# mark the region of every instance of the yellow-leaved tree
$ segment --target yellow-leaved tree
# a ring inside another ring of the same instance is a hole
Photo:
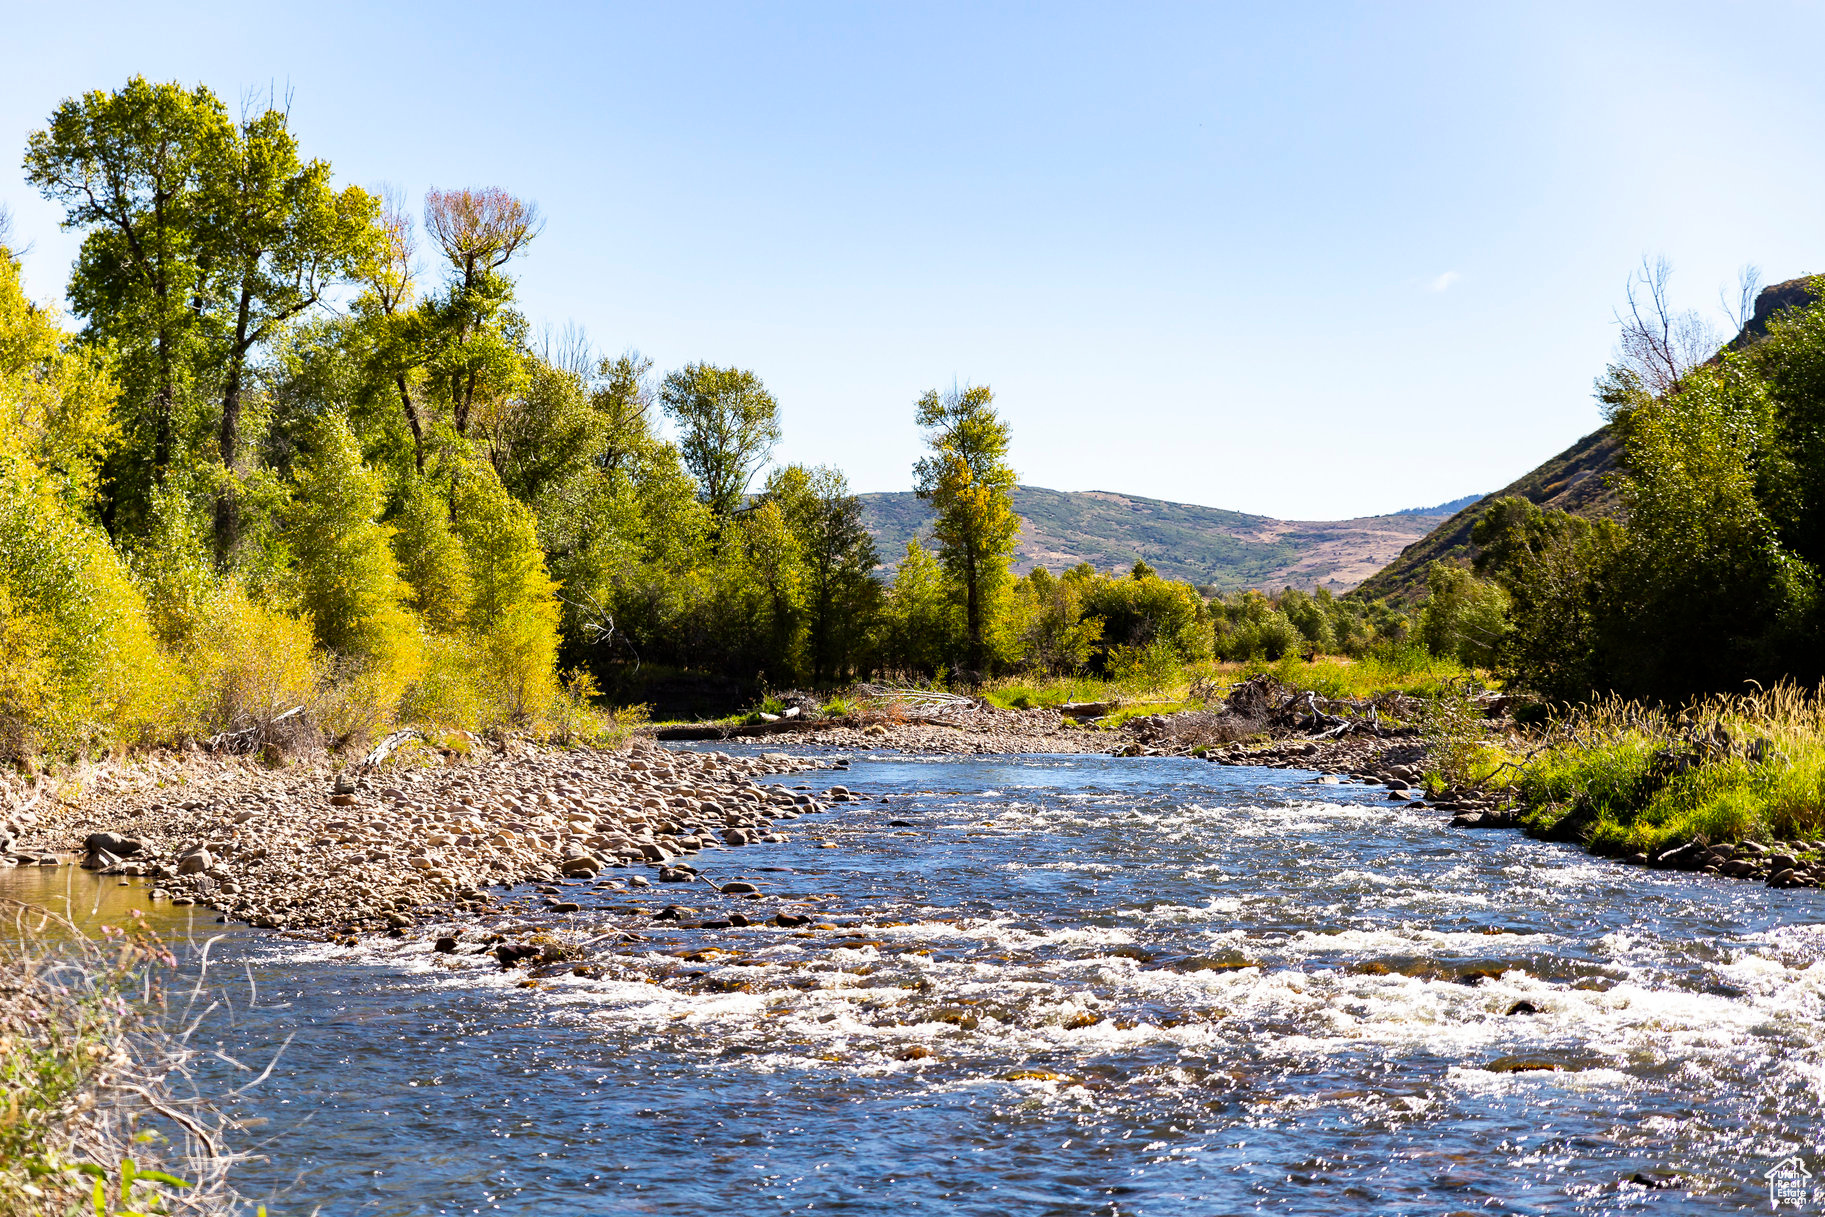
[[[51,310],[34,306],[23,294],[17,261],[0,245],[0,756],[23,757],[43,747],[63,751],[119,741],[153,726],[170,673],[147,623],[145,604],[115,549],[93,519],[96,469],[116,436],[109,415],[117,390],[102,355],[74,345]]]
[[[963,603],[967,663],[977,677],[986,672],[998,607],[1011,582],[1010,561],[1021,523],[1011,504],[1016,475],[1007,462],[1010,429],[993,408],[993,392],[986,386],[971,386],[942,393],[931,389],[918,400],[916,414],[931,452],[915,464],[917,495],[933,505],[939,559]]]

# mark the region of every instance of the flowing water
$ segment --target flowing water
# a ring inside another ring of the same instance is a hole
[[[773,898],[742,902],[697,885],[624,891],[625,870],[561,890],[583,913],[509,916],[514,924],[589,930],[594,976],[561,974],[528,989],[480,952],[485,926],[471,922],[457,955],[434,955],[426,938],[340,948],[207,923],[217,1005],[200,1038],[256,1071],[284,1045],[273,1075],[232,1102],[265,1156],[239,1176],[279,1214],[663,1213],[1223,1214],[1228,1213],[1567,1213],[1764,1211],[1767,1171],[1792,1154],[1813,1171],[1825,1114],[1825,933],[1819,893],[1621,867],[1510,833],[1445,831],[1442,813],[1388,802],[1380,788],[1313,784],[1305,773],[1102,756],[929,759],[860,755],[842,782],[873,799],[793,822],[790,844],[707,853],[696,861],[715,879],[751,878]],[[686,928],[644,916],[673,901],[697,908],[697,920],[798,908],[826,928]],[[14,871],[0,891],[74,883],[79,901],[144,902],[141,891],[65,871]],[[216,1058],[203,1082],[226,1090],[249,1076]],[[157,914],[174,931],[185,910]]]

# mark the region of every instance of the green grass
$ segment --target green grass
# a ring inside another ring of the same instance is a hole
[[[1521,765],[1518,784],[1530,809],[1529,826],[1607,854],[1646,852],[1652,855],[1694,840],[1710,844],[1750,840],[1811,842],[1825,838],[1825,703],[1819,694],[1781,688],[1753,697],[1713,698],[1676,714],[1617,702],[1602,703],[1554,726],[1547,747]],[[1766,741],[1766,755],[1756,756],[1756,741]],[[1679,757],[1687,757],[1689,767],[1679,773]]]
[[[1320,656],[1310,662],[1293,655],[1274,663],[1259,660],[1240,667],[1244,677],[1269,673],[1291,687],[1312,690],[1327,698],[1361,700],[1390,692],[1415,697],[1435,697],[1447,682],[1480,675],[1464,668],[1454,660],[1434,657],[1417,647],[1404,647],[1355,659],[1338,656]]]

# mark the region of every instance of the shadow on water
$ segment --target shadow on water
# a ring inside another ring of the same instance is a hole
[[[556,893],[583,911],[554,914],[545,895],[522,886],[496,920],[424,928],[460,937],[456,953],[436,955],[428,933],[348,947],[283,939],[147,903],[142,889],[60,868],[8,872],[0,889],[24,898],[67,891],[95,919],[145,907],[161,930],[214,945],[221,1002],[205,1031],[227,1057],[258,1067],[289,1039],[277,1071],[236,1110],[266,1142],[242,1186],[274,1197],[273,1213],[699,1213],[732,1204],[767,1213],[1552,1213],[1735,1211],[1757,1200],[1761,1172],[1820,1136],[1825,1069],[1825,937],[1815,893],[1623,868],[1508,833],[1449,834],[1442,813],[1387,802],[1379,788],[1310,785],[1306,775],[1159,758],[904,758],[860,755],[842,782],[870,799],[793,822],[789,844],[705,853],[697,863],[718,882],[746,878],[769,895],[740,901],[703,886],[628,888],[625,870]],[[588,948],[529,987],[486,954],[492,932],[522,940],[543,930]],[[779,910],[804,914],[807,925],[728,925],[733,912],[761,920]],[[224,1089],[244,1078],[226,1058],[213,1064]],[[679,922],[651,916],[669,902],[693,907]],[[1651,1191],[1635,1175],[1679,1185]]]

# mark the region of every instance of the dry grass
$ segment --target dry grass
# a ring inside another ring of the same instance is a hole
[[[39,908],[0,899],[0,1109],[0,1217],[63,1217],[73,1211],[123,1216],[128,1213],[230,1214],[239,1203],[226,1181],[234,1157],[224,1146],[225,1119],[195,1094],[187,1072],[194,1056],[184,1037],[167,1029],[182,1016],[170,1009],[162,981],[175,961],[166,947],[140,922],[104,928],[99,940],[84,935],[73,923]]]

